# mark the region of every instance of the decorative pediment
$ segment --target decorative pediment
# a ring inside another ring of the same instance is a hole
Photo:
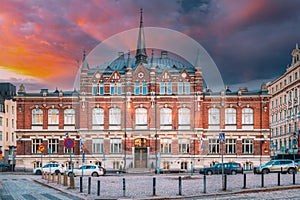
[[[141,63],[136,69],[133,75],[133,79],[137,81],[149,81],[149,75],[147,71],[143,65]]]
[[[182,82],[189,81],[191,78],[185,69],[183,69],[181,73],[176,77],[176,81],[178,82]]]
[[[164,70],[164,71],[161,75],[159,79],[159,81],[166,82],[172,82],[173,81],[172,78],[171,74],[167,71],[169,70]]]
[[[94,74],[91,80],[93,81],[91,82],[97,82],[95,83],[100,82],[104,82],[105,79],[104,78],[102,74],[97,70]]]
[[[117,82],[122,81],[121,75],[118,73],[119,72],[115,70],[112,74],[108,80],[110,82]]]

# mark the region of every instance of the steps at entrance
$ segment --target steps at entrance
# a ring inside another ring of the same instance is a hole
[[[148,168],[129,168],[125,170],[127,171],[125,172],[130,173],[142,174],[147,173],[154,173],[154,169]]]

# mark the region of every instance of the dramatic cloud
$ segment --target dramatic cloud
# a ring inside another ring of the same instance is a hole
[[[300,13],[298,9],[300,5],[300,1],[290,0],[194,0],[180,0],[176,1],[170,0],[137,1],[133,0],[91,0],[87,1],[81,0],[64,1],[56,0],[15,1],[3,0],[0,7],[0,66],[9,73],[14,72],[16,79],[9,78],[5,73],[1,73],[1,81],[10,81],[16,84],[23,81],[31,85],[31,89],[38,87],[58,88],[72,90],[74,79],[85,48],[88,53],[101,42],[114,34],[138,27],[139,23],[139,9],[144,8],[144,26],[162,27],[176,30],[184,33],[196,40],[205,47],[218,66],[226,85],[230,85],[235,88],[239,85],[245,86],[245,83],[249,83],[249,88],[259,89],[261,83],[274,79],[284,72],[291,60],[290,53],[300,40]],[[23,79],[19,76],[27,76]]]

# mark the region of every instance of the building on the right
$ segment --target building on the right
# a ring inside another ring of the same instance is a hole
[[[270,105],[270,120],[271,138],[270,147],[271,153],[271,157],[276,158],[289,158],[291,159],[300,158],[299,149],[299,118],[300,120],[299,104],[300,100],[299,96],[300,78],[299,80],[300,70],[300,50],[297,43],[295,49],[291,52],[292,57],[292,61],[290,65],[288,65],[285,73],[271,83],[268,83],[269,94],[271,94]]]

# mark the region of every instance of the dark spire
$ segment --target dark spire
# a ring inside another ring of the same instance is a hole
[[[86,50],[84,49],[82,62],[81,67],[81,69],[89,69],[89,65],[86,60]]]
[[[143,63],[147,63],[147,56],[146,52],[145,41],[143,25],[143,20],[142,13],[143,15],[143,10],[141,7],[140,14],[140,22],[139,33],[137,46],[136,57],[135,55],[136,60],[136,64]]]

